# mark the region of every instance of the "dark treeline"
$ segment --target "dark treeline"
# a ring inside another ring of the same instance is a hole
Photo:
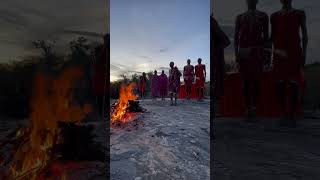
[[[68,46],[69,50],[67,54],[58,54],[55,50],[55,43],[53,42],[42,40],[35,41],[32,43],[34,47],[39,50],[39,55],[25,57],[15,61],[10,61],[0,64],[0,113],[3,115],[15,117],[27,117],[29,113],[30,96],[32,92],[32,88],[34,73],[38,71],[49,72],[59,74],[64,68],[75,64],[83,66],[85,71],[84,81],[88,84],[86,94],[88,96],[91,82],[90,79],[91,74],[90,72],[94,49],[103,44],[97,43],[93,43],[82,37],[79,38],[70,42]]]
[[[136,83],[136,88],[134,93],[137,94],[139,94],[138,89],[139,81],[139,77],[142,76],[136,73],[135,73],[130,76],[125,75],[121,75],[121,79],[118,80],[110,83],[110,98],[113,99],[118,99],[119,97],[120,90],[121,84],[123,84]],[[151,97],[151,81],[153,74],[153,72],[151,71],[146,73],[147,77],[146,90],[146,97]],[[210,95],[210,91],[209,86],[210,82],[206,82],[205,85],[205,96],[209,96]]]
[[[119,97],[120,90],[121,84],[125,84],[134,83],[136,84],[135,92],[134,93],[138,94],[139,76],[140,78],[141,74],[140,75],[136,73],[135,73],[130,76],[125,75],[121,75],[121,79],[118,80],[110,83],[110,98],[113,99],[118,99]],[[146,91],[146,95],[149,96],[151,92],[151,81],[153,74],[153,72],[151,71],[147,73],[146,72],[147,78]]]

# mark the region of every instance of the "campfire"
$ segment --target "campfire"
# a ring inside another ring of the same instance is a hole
[[[122,84],[120,90],[119,98],[111,107],[111,123],[114,124],[124,124],[132,121],[136,118],[138,114],[144,112],[145,110],[140,105],[138,99],[137,101],[138,96],[134,94],[133,90],[136,86],[136,83],[132,83],[128,85]]]
[[[101,148],[94,142],[92,132],[94,127],[83,125],[82,121],[92,109],[90,104],[84,104],[80,106],[73,97],[73,92],[75,84],[81,77],[83,73],[82,69],[77,67],[71,68],[67,68],[57,77],[43,73],[39,73],[35,75],[31,104],[31,113],[29,126],[20,128],[14,132],[12,137],[8,137],[7,144],[11,144],[11,153],[0,165],[8,168],[3,178],[6,179],[26,179],[30,180],[37,179],[68,179],[64,171],[59,171],[59,175],[54,173],[57,165],[61,162],[98,159],[105,155],[97,149]],[[97,157],[85,157],[89,154]],[[77,167],[73,163],[73,167]]]

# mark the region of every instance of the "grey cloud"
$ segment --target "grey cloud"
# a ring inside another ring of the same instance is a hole
[[[77,35],[88,36],[95,38],[99,38],[109,30],[108,5],[108,1],[94,0],[90,1],[82,0],[75,1],[77,0],[61,1],[63,0],[50,1],[36,0],[25,2],[18,0],[5,0],[1,3],[0,14],[0,41],[2,48],[0,51],[1,54],[6,54],[8,60],[13,59],[17,57],[26,55],[32,47],[31,44],[32,41],[41,39],[48,40],[59,40],[59,49],[64,50],[69,40],[76,38]],[[9,52],[4,51],[9,48],[13,50]],[[2,62],[5,57],[2,57]]]
[[[61,31],[60,32],[60,33],[69,34],[74,34],[86,36],[101,38],[105,35],[100,33],[94,32],[83,31],[71,30],[63,30]]]
[[[161,54],[162,53],[169,51],[169,48],[164,48],[159,50]]]

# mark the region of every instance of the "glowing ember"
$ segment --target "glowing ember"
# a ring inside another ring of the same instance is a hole
[[[121,86],[120,92],[119,99],[115,106],[115,108],[112,112],[111,117],[111,123],[113,123],[119,121],[124,123],[128,120],[130,119],[130,113],[127,113],[127,109],[129,105],[129,101],[133,101],[137,99],[137,95],[136,95],[132,92],[136,85],[135,83],[132,83],[127,86],[123,84]]]
[[[85,105],[84,107],[76,106],[72,94],[73,89],[76,81],[81,78],[83,72],[80,67],[66,68],[60,76],[56,79],[48,75],[40,73],[37,73],[35,77],[33,89],[33,96],[31,102],[31,108],[32,112],[30,117],[31,121],[31,124],[29,128],[22,129],[17,132],[16,137],[22,139],[14,155],[9,174],[9,179],[38,179],[41,171],[48,166],[49,162],[54,159],[53,150],[54,145],[64,140],[59,135],[58,121],[66,122],[79,123],[85,116],[85,115],[91,111],[91,105]]]

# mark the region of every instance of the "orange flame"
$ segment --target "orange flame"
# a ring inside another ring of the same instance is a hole
[[[112,113],[111,118],[111,122],[113,123],[117,121],[124,122],[126,122],[126,118],[124,118],[126,114],[126,110],[129,104],[127,103],[131,100],[135,100],[137,99],[137,95],[136,95],[132,92],[136,85],[135,83],[131,83],[127,86],[123,84],[121,86],[120,92],[119,99],[115,108]]]
[[[48,75],[41,73],[37,73],[34,80],[33,93],[31,103],[31,125],[28,131],[18,131],[17,135],[20,136],[24,134],[25,138],[25,142],[21,143],[14,155],[14,160],[12,161],[10,174],[13,179],[36,179],[39,172],[44,169],[52,158],[52,148],[58,142],[59,134],[58,121],[78,123],[91,111],[91,105],[87,104],[82,107],[75,105],[72,93],[76,81],[82,77],[84,71],[79,67],[72,67],[64,70],[60,76],[56,79]]]

